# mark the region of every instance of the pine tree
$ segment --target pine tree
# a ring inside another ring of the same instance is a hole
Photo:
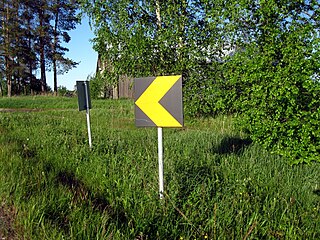
[[[7,84],[7,93],[8,97],[11,97],[12,93],[13,66],[13,56],[14,50],[13,46],[15,27],[15,23],[17,19],[15,18],[14,9],[15,5],[13,1],[6,0],[2,0],[1,13],[1,56],[5,79]]]
[[[23,56],[22,55],[23,61],[22,61],[26,68],[24,83],[29,86],[28,94],[30,90],[30,94],[34,95],[36,91],[37,81],[33,71],[37,69],[37,54],[35,48],[35,42],[36,38],[35,33],[36,25],[36,21],[34,13],[34,9],[36,8],[34,0],[25,0],[23,9],[21,9],[22,13],[21,14],[21,18],[23,21],[22,26],[23,24],[23,40],[22,38],[23,46],[23,52],[22,50]]]
[[[52,39],[52,27],[50,24],[52,17],[50,13],[49,5],[50,1],[42,0],[37,0],[35,6],[34,13],[36,14],[36,18],[38,23],[35,33],[37,37],[36,42],[36,50],[39,56],[40,70],[40,74],[41,90],[43,94],[47,91],[46,74],[46,69],[48,56],[51,52],[51,47],[50,47]]]
[[[58,87],[57,80],[57,74],[62,74],[68,71],[74,67],[79,64],[68,58],[64,57],[65,52],[68,51],[68,48],[62,46],[60,42],[64,42],[68,43],[71,39],[67,31],[75,29],[76,25],[80,20],[76,13],[77,8],[78,10],[78,5],[76,2],[68,0],[54,0],[51,8],[53,19],[53,31],[52,54],[52,59],[54,79],[54,93],[57,94]]]
[[[1,23],[0,30],[0,66],[1,80],[6,82],[8,96],[21,93],[28,94],[30,90],[32,94],[40,91],[45,93],[47,89],[46,76],[46,70],[53,65],[55,84],[55,92],[57,89],[57,74],[66,72],[77,64],[71,59],[64,57],[65,52],[69,50],[62,46],[62,42],[69,42],[70,38],[68,31],[74,29],[79,20],[76,13],[78,5],[75,2],[51,0],[50,1],[40,0],[35,1],[31,0],[1,0],[0,5],[0,19]],[[40,67],[40,82],[35,79],[34,71]],[[0,84],[0,94],[2,94],[2,84]]]

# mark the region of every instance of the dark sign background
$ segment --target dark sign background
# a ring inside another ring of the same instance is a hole
[[[76,83],[77,89],[78,101],[79,111],[85,110],[87,109],[86,97],[85,90],[85,86],[87,86],[88,100],[89,106],[88,108],[91,109],[91,103],[90,94],[89,81],[77,81]]]

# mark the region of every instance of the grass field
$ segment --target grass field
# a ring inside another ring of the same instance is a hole
[[[93,149],[89,150],[88,143],[85,113],[77,111],[77,98],[33,97],[0,98],[0,239],[178,239],[320,239],[320,164],[288,166],[285,160],[266,151],[246,139],[245,135],[235,129],[232,118],[223,116],[216,118],[195,119],[187,118],[183,129],[164,129],[164,162],[165,198],[160,201],[158,191],[157,132],[155,128],[135,128],[134,123],[134,108],[132,100],[96,100],[92,101],[91,121]]]

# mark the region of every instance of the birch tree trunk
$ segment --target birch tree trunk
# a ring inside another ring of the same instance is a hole
[[[160,5],[159,0],[156,0],[156,12],[157,20],[157,24],[159,28],[160,30],[161,28],[161,18]]]

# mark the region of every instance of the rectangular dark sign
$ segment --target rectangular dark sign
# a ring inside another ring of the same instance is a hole
[[[91,103],[89,85],[89,81],[77,81],[76,83],[77,89],[78,101],[79,111],[90,109],[91,109]]]

